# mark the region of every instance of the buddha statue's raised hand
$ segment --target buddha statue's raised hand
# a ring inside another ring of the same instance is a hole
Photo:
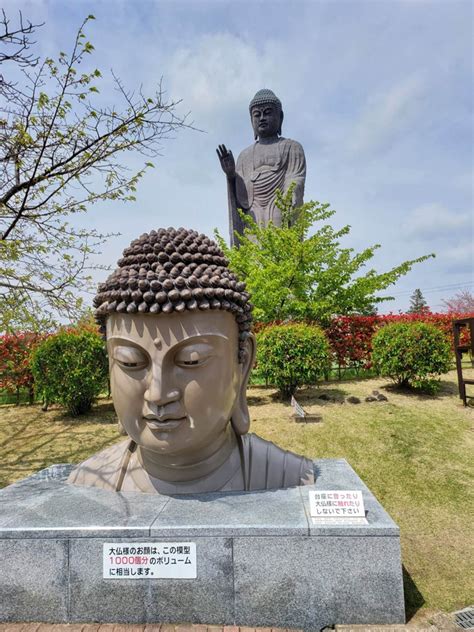
[[[228,178],[235,178],[235,161],[231,150],[228,150],[223,144],[218,146],[216,152],[219,158],[222,169]]]

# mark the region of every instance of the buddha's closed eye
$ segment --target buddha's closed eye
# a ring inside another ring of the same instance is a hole
[[[131,346],[125,346],[121,345],[114,348],[113,355],[113,359],[121,366],[128,369],[144,369],[148,364],[148,358],[143,351]]]
[[[212,358],[215,353],[214,349],[211,345],[204,343],[194,343],[194,344],[187,346],[181,348],[175,356],[175,361],[176,365],[187,368],[203,366]]]

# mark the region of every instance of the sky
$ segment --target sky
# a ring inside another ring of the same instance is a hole
[[[177,107],[199,131],[185,129],[163,143],[161,155],[139,185],[136,202],[124,204],[109,202],[94,206],[83,220],[85,226],[121,234],[110,239],[95,262],[114,267],[124,248],[140,234],[162,226],[184,226],[211,235],[216,227],[223,236],[228,236],[226,183],[214,149],[222,142],[236,155],[254,141],[247,105],[257,90],[270,87],[282,100],[285,117],[282,134],[303,144],[307,162],[305,199],[329,203],[336,212],[331,221],[335,228],[350,224],[352,228],[341,244],[359,251],[376,243],[381,245],[370,265],[381,273],[406,260],[435,252],[436,257],[418,265],[387,292],[396,299],[380,305],[379,313],[405,311],[414,290],[419,287],[433,311],[442,309],[442,301],[465,289],[473,290],[473,3],[469,0],[219,0],[30,0],[6,0],[1,4],[11,16],[20,8],[25,18],[46,24],[35,33],[37,54],[56,56],[60,50],[69,50],[81,21],[91,12],[97,19],[87,25],[87,37],[95,46],[90,67],[98,67],[106,77],[101,97],[114,101],[109,69],[119,76],[126,87],[152,92],[161,78],[169,98],[182,101]],[[140,166],[146,159],[127,157],[132,166]]]

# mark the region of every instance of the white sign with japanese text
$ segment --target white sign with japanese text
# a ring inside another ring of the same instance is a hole
[[[159,579],[163,578],[184,579],[195,579],[197,575],[196,550],[196,542],[149,542],[145,543],[103,543],[103,579]]]
[[[319,491],[309,491],[310,505],[310,511],[312,518],[327,519],[344,519],[365,518],[365,511],[363,498],[360,490],[353,491],[349,490],[321,490]]]

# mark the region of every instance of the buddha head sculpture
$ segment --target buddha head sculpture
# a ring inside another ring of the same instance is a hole
[[[281,135],[284,115],[280,99],[270,89],[261,89],[255,95],[250,102],[249,109],[255,139],[260,138],[273,138]]]
[[[218,246],[206,236],[191,230],[168,228],[144,234],[125,250],[117,268],[99,288],[95,300],[96,316],[107,339],[112,397],[118,417],[129,437],[125,446],[114,446],[84,462],[70,476],[69,483],[98,486],[121,491],[141,491],[165,493],[180,493],[234,489],[266,488],[269,476],[263,475],[266,483],[261,482],[264,463],[258,468],[260,479],[249,471],[249,452],[269,454],[268,445],[283,453],[278,447],[248,433],[250,421],[246,398],[246,387],[255,356],[255,340],[251,330],[251,305],[245,287],[228,268],[226,260]],[[298,456],[285,453],[289,464],[294,459],[293,469],[306,470]],[[280,475],[278,487],[285,480]]]

